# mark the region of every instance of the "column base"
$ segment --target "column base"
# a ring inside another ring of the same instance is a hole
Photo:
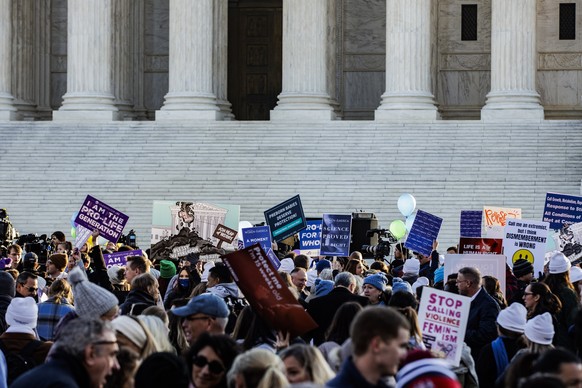
[[[422,109],[379,109],[375,111],[375,121],[433,121],[440,120],[440,115],[436,108],[432,110]]]
[[[308,121],[327,121],[336,120],[337,116],[333,107],[329,96],[325,94],[319,94],[291,93],[281,93],[278,97],[279,102],[276,107],[270,111],[270,121],[289,121],[293,120]]]
[[[0,110],[0,121],[14,121],[18,120],[18,114],[16,110]]]
[[[486,104],[481,111],[481,121],[533,121],[538,122],[544,120],[544,110],[540,102],[539,94],[528,92],[522,94],[502,92],[488,93]]]
[[[382,97],[381,105],[375,112],[375,121],[430,121],[439,120],[440,116],[432,94],[428,93],[416,93],[385,93]]]
[[[303,109],[276,109],[270,111],[270,121],[332,121],[337,119],[336,113],[332,110]]]
[[[118,111],[104,110],[63,110],[53,111],[53,121],[68,122],[108,122],[115,121],[119,120],[119,115]]]
[[[155,121],[183,121],[200,120],[215,121],[219,121],[223,119],[223,115],[220,111],[216,110],[159,110],[155,112]]]

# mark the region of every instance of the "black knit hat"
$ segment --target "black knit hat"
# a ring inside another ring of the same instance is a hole
[[[519,259],[513,263],[513,272],[516,277],[519,278],[523,276],[534,272],[534,270],[533,266],[528,260],[524,259]]]

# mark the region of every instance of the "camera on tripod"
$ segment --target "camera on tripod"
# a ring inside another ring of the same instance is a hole
[[[388,229],[371,229],[366,232],[367,237],[373,237],[374,235],[378,235],[378,244],[374,245],[362,245],[362,253],[368,253],[373,255],[375,260],[383,261],[385,256],[389,256],[391,251],[391,244],[396,243],[397,240]]]
[[[24,248],[25,252],[31,252],[35,253],[38,257],[39,263],[44,264],[51,253],[52,249],[51,243],[49,239],[45,233],[40,236],[33,234],[27,234],[19,237],[17,241],[17,244]]]
[[[127,235],[121,235],[118,241],[118,243],[136,248],[137,248],[137,240],[135,232],[132,228],[128,233]]]
[[[10,245],[14,239],[18,238],[18,232],[14,228],[12,224],[9,219],[6,209],[1,208],[0,211],[0,245]]]

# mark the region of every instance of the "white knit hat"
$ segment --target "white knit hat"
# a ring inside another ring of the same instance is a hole
[[[38,315],[38,308],[35,300],[31,297],[26,297],[24,298],[13,298],[6,311],[5,318],[6,322],[10,327],[11,331],[20,327],[26,328],[27,331],[36,328]]]
[[[549,274],[558,274],[566,272],[570,269],[571,265],[570,261],[563,253],[558,251],[554,251],[551,255],[549,265]]]
[[[532,342],[543,345],[550,345],[552,342],[554,334],[555,333],[551,316],[549,313],[544,313],[544,314],[536,316],[532,318],[526,323],[524,333],[527,338]]]
[[[410,258],[405,261],[403,268],[403,273],[408,274],[417,274],[418,276],[420,269],[420,262],[418,259],[414,258]]]
[[[281,264],[278,270],[279,272],[283,272],[290,273],[295,267],[295,265],[293,259],[289,258],[284,258],[286,259],[281,260]]]
[[[572,266],[570,269],[570,281],[573,283],[582,280],[582,268],[581,268],[578,266]]]
[[[527,311],[524,305],[516,302],[500,312],[497,318],[497,324],[502,327],[508,330],[515,332],[522,333],[524,332],[527,319]]]
[[[416,294],[416,291],[418,287],[425,286],[429,286],[430,283],[428,278],[424,277],[419,277],[412,285],[413,294]]]
[[[122,334],[126,337],[135,345],[140,349],[143,349],[146,344],[148,337],[148,333],[144,329],[144,328],[135,318],[124,315],[118,317],[111,321],[112,325],[116,331]]]

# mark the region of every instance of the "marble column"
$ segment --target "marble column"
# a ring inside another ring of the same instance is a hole
[[[336,116],[329,93],[328,80],[328,71],[334,71],[327,68],[328,56],[328,26],[330,7],[329,0],[283,0],[283,70],[282,89],[277,106],[270,113],[271,121],[303,120],[307,121],[322,120],[335,120]]]
[[[53,112],[53,121],[112,121],[118,119],[118,110],[114,103],[112,72],[113,57],[112,42],[112,22],[113,17],[112,6],[112,0],[68,0],[67,63],[67,91],[63,98],[63,104],[58,111]]]
[[[0,120],[4,121],[9,120],[15,120],[17,117],[16,109],[13,104],[12,85],[12,0],[0,0]]]
[[[134,118],[133,105],[133,94],[134,68],[132,63],[134,50],[133,41],[133,30],[135,18],[133,4],[133,0],[115,0],[113,5],[113,86],[115,99],[114,103],[117,107],[119,112],[118,117],[122,120],[131,120]]]
[[[17,70],[13,72],[12,81],[12,92],[14,99],[14,105],[18,112],[19,119],[31,121],[36,118],[35,80],[37,79],[34,57],[35,57],[35,30],[33,26],[35,25],[34,13],[36,0],[19,0],[12,3],[12,35],[13,39],[12,60],[12,68]]]
[[[214,90],[214,62],[213,58],[214,28],[214,0],[170,0],[170,7],[169,90],[165,97],[164,105],[156,114],[156,120],[220,120],[222,117]]]
[[[433,6],[432,0],[386,0],[386,90],[381,99],[381,104],[375,113],[375,119],[382,121],[421,120],[437,120],[439,116],[432,90],[431,51],[431,37],[433,18],[432,12]]]
[[[52,116],[52,109],[50,103],[50,81],[51,71],[50,67],[51,45],[51,28],[52,18],[50,1],[35,1],[35,24],[35,46],[34,50],[35,76],[36,113],[38,120],[50,120]]]
[[[527,120],[540,121],[544,119],[544,111],[540,101],[540,97],[536,90],[537,53],[536,42],[536,23],[537,17],[536,0],[492,0],[491,65],[491,90],[487,97],[486,103],[481,112],[481,120],[486,121],[505,121],[509,120],[520,121]]]
[[[234,116],[232,113],[231,104],[228,100],[227,94],[228,84],[228,0],[216,0],[214,8],[214,38],[215,42],[214,47],[214,70],[213,74],[214,78],[214,90],[217,100],[217,104],[222,114],[224,120],[233,120]]]

